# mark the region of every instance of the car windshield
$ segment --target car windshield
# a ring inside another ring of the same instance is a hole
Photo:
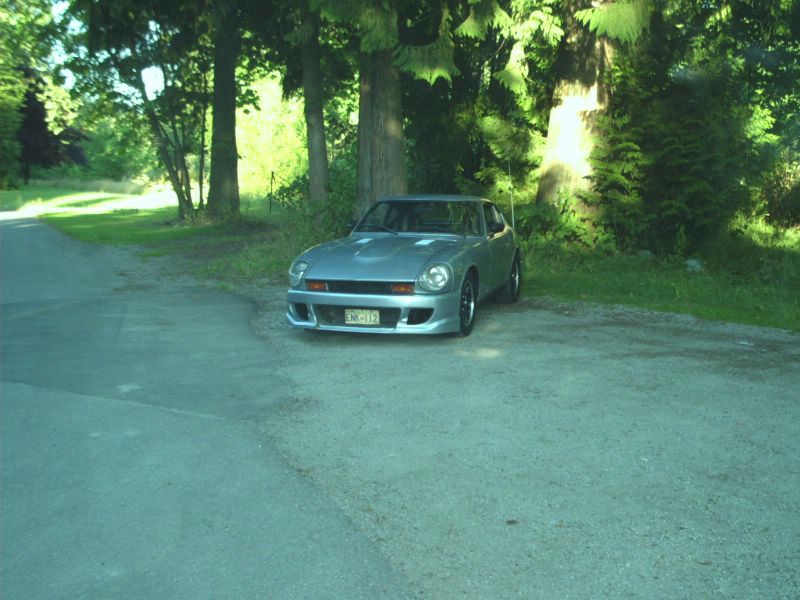
[[[392,233],[404,232],[419,233],[438,233],[464,235],[481,235],[481,227],[477,204],[469,201],[394,201],[388,200],[376,203],[356,227],[355,231],[360,232],[384,231]]]

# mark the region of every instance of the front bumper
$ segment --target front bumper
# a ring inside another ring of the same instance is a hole
[[[347,332],[397,334],[439,334],[459,331],[459,308],[460,292],[456,290],[440,294],[396,295],[379,295],[315,292],[291,288],[288,292],[288,302],[287,319],[292,326],[297,328]],[[345,308],[380,310],[381,325],[345,325],[343,316]]]

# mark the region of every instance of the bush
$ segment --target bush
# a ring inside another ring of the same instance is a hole
[[[516,230],[523,240],[527,252],[537,251],[547,254],[557,254],[568,248],[599,251],[605,253],[615,252],[615,239],[613,234],[602,226],[595,223],[592,219],[579,215],[576,205],[581,201],[564,196],[556,205],[531,203],[520,206],[516,213]]]
[[[767,179],[762,189],[762,196],[766,213],[765,217],[768,222],[783,227],[800,226],[800,161],[789,162],[785,161],[779,165]]]

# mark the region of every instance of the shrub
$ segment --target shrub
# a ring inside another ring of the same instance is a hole
[[[766,180],[761,192],[766,212],[765,216],[768,222],[782,227],[800,226],[800,161],[791,162],[787,160],[781,163]]]

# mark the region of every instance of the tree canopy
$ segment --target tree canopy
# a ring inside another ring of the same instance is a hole
[[[3,46],[0,69],[0,186],[14,186],[35,165],[85,161],[89,170],[103,164],[110,177],[160,171],[173,188],[181,218],[206,209],[213,218],[234,218],[239,212],[240,176],[237,111],[254,111],[242,123],[271,118],[259,109],[255,81],[268,75],[281,79],[284,95],[304,101],[304,124],[296,129],[306,145],[306,172],[278,180],[273,170],[262,186],[298,191],[317,225],[359,214],[380,195],[408,192],[480,193],[504,204],[514,194],[524,235],[552,233],[578,244],[609,249],[646,248],[662,252],[680,252],[738,214],[761,215],[785,226],[800,223],[800,41],[800,2],[793,0],[748,1],[615,0],[591,3],[583,0],[319,0],[289,1],[210,0],[73,0],[65,11],[46,0],[7,3],[0,11]],[[73,111],[58,110],[47,88],[59,87],[63,67],[70,69]],[[295,146],[262,148],[265,155],[297,151]],[[141,141],[135,145],[113,136],[120,130]]]

